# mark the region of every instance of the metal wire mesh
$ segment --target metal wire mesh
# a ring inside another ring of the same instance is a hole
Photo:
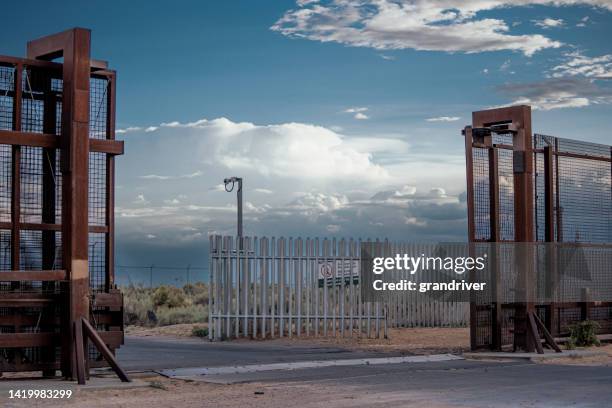
[[[561,229],[562,241],[569,242],[612,243],[612,207],[610,183],[611,175],[611,168],[609,162],[581,159],[570,157],[558,157],[559,174],[558,191],[562,230]]]
[[[90,138],[103,139],[107,139],[107,114],[108,80],[99,78],[91,78],[90,83],[90,119],[89,130]]]
[[[491,238],[490,221],[490,207],[489,196],[490,192],[489,183],[489,171],[488,150],[481,148],[473,148],[473,177],[474,199],[474,212],[475,238],[478,240],[487,240]]]
[[[41,74],[38,71],[27,68],[23,70],[22,83],[22,104],[21,121],[22,131],[28,132],[43,133],[44,115],[44,91],[40,86],[43,82],[38,78]]]
[[[101,292],[105,290],[106,278],[106,238],[104,233],[89,233],[89,264],[90,288],[95,292]]]
[[[0,270],[6,271],[11,269],[11,230],[0,230]]]
[[[0,66],[0,130],[11,130],[13,126],[13,96],[12,96],[14,89],[14,68],[12,67]]]
[[[11,167],[12,169],[12,150],[11,146],[5,145],[0,145],[0,222],[11,222],[11,196],[12,174]]]
[[[515,237],[514,232],[514,186],[513,163],[513,151],[504,149],[498,149],[498,166],[499,188],[499,209],[500,239],[503,241],[513,241]]]
[[[89,155],[89,202],[88,206],[89,218],[89,224],[101,226],[106,224],[106,154],[102,153],[92,152]]]
[[[21,146],[20,174],[20,220],[24,223],[42,223],[42,199],[43,177],[43,149],[39,147]]]
[[[20,270],[42,270],[42,245],[43,247],[42,238],[42,231],[30,230],[22,230],[20,233]]]

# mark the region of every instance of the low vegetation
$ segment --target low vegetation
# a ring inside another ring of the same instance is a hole
[[[181,288],[165,285],[154,288],[147,288],[140,286],[131,286],[123,287],[125,314],[125,324],[148,327],[164,326],[187,323],[203,323],[207,321],[208,305],[208,286],[202,283],[185,285]]]
[[[597,331],[599,328],[599,324],[594,321],[586,320],[577,323],[570,327],[570,338],[567,344],[567,349],[573,349],[577,347],[584,347],[599,346],[600,342],[597,336]]]

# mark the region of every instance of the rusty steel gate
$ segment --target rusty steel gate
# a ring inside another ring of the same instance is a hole
[[[603,145],[531,133],[531,110],[528,105],[475,112],[473,114],[472,125],[464,129],[467,171],[467,193],[469,238],[470,242],[539,242],[584,244],[609,250],[612,244],[611,146]],[[530,338],[530,323],[538,319],[552,336],[567,336],[571,325],[582,320],[593,320],[599,323],[599,333],[612,333],[612,302],[590,302],[585,298],[583,302],[513,303],[471,301],[470,311],[471,349],[488,348],[500,350],[510,346],[531,351],[539,345],[539,333]],[[611,274],[609,265],[602,265],[601,273]]]
[[[86,368],[105,364],[102,358],[123,344],[123,299],[114,284],[113,260],[114,212],[114,156],[123,153],[123,142],[114,140],[116,74],[104,62],[90,59],[90,31],[78,28],[29,42],[26,58],[0,56],[0,372],[25,371],[41,371],[50,377],[60,368],[65,378],[78,378],[80,382],[87,376]],[[52,61],[63,56],[62,63]]]

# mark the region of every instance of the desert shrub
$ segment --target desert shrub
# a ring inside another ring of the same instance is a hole
[[[192,331],[192,335],[198,337],[207,337],[209,333],[208,329],[209,328],[196,326],[197,327],[193,327]]]
[[[172,307],[166,307],[166,306],[157,308],[156,312],[158,321],[158,325],[162,326],[187,323],[203,323],[207,321],[207,309],[200,305],[188,305],[190,306]]]
[[[153,289],[132,285],[123,287],[125,314],[125,324],[144,326],[160,326],[183,323],[203,323],[207,320],[208,300],[208,286],[203,283],[187,284],[182,288],[164,285]]]
[[[573,347],[588,347],[596,345],[596,346],[600,345],[600,341],[597,337],[597,329],[599,328],[599,324],[595,321],[585,320],[575,324],[570,327],[570,338],[568,344],[568,348]]]
[[[146,326],[150,326],[154,324],[154,322],[150,322],[149,318],[150,314],[154,309],[154,306],[151,297],[151,293],[150,289],[139,287],[130,286],[123,289],[124,299],[125,321],[126,324],[132,324]]]
[[[175,308],[185,306],[186,302],[186,296],[182,289],[171,286],[163,285],[155,289],[153,293],[152,300],[155,306],[159,307],[162,306],[166,306],[170,308]]]

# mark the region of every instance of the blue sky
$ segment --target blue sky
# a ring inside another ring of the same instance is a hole
[[[534,131],[610,144],[609,116],[612,99],[611,0],[516,1],[474,0],[460,2],[407,0],[251,1],[104,2],[48,1],[13,2],[3,7],[0,54],[23,55],[26,40],[77,25],[93,29],[93,56],[107,60],[119,72],[117,126],[126,144],[126,155],[118,159],[117,221],[118,263],[205,264],[208,233],[230,233],[234,227],[233,196],[218,190],[222,178],[233,174],[245,176],[245,226],[248,234],[386,237],[394,239],[465,240],[463,145],[459,132],[475,110],[518,102],[534,104]]]

